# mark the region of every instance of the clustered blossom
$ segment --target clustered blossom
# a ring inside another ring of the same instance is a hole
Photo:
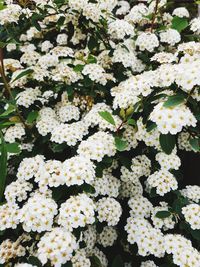
[[[117,264],[127,267],[139,266],[144,267],[172,266],[187,267],[199,267],[200,261],[199,243],[200,220],[200,185],[187,185],[183,187],[181,172],[185,163],[181,161],[183,153],[191,152],[199,153],[200,49],[199,37],[200,29],[200,18],[195,18],[190,10],[182,6],[168,8],[167,0],[156,1],[98,0],[70,0],[66,1],[44,0],[22,1],[7,0],[0,4],[1,47],[0,86],[1,91],[0,110],[0,265],[17,267],[56,266],[91,267],[95,266],[108,267]]]

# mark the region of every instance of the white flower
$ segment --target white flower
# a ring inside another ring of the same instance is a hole
[[[193,230],[199,230],[200,228],[200,205],[196,204],[191,204],[187,205],[188,206],[182,208],[182,212],[185,218],[185,219],[190,225]]]
[[[75,238],[71,233],[67,231],[62,228],[53,228],[51,232],[46,232],[41,238],[38,244],[38,257],[40,261],[41,261],[43,265],[47,263],[48,259],[54,267],[61,267],[62,264],[64,264],[72,258],[72,254],[78,247],[78,245]]]
[[[137,44],[135,45],[140,47],[138,48],[142,51],[146,50],[150,52],[153,52],[155,48],[159,46],[159,41],[156,35],[152,33],[146,33],[144,32],[140,34],[136,40],[135,44]]]
[[[173,29],[169,29],[160,33],[160,41],[168,44],[172,46],[181,41],[181,36],[179,32],[177,30]]]

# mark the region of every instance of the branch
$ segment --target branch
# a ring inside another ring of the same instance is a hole
[[[151,25],[151,33],[153,30],[154,26],[157,14],[158,10],[158,8],[159,0],[156,0],[154,12]]]

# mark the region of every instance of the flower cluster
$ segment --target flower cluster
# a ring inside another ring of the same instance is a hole
[[[183,3],[168,5],[167,0],[136,1],[120,0],[43,0],[21,1],[7,0],[0,2],[0,24],[1,28],[0,59],[0,265],[18,267],[55,266],[90,267],[97,266],[106,267],[119,265],[126,267],[138,266],[145,267],[171,266],[188,267],[199,267],[200,258],[199,245],[200,217],[200,186],[188,183],[196,174],[185,172],[187,153],[196,159],[200,150],[200,38],[200,18],[195,18],[192,10],[187,9]]]

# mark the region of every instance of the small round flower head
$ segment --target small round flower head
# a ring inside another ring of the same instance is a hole
[[[67,186],[76,185],[80,185],[84,183],[84,182],[89,184],[94,180],[95,176],[95,166],[91,160],[86,157],[79,155],[81,156],[77,156],[73,157],[72,158],[65,161],[64,162],[62,166],[61,174],[60,175],[63,179]]]
[[[118,237],[117,232],[114,227],[109,226],[105,226],[103,229],[103,231],[99,234],[97,238],[97,242],[104,247],[108,247],[113,246],[113,245],[117,238]]]
[[[101,131],[100,131],[91,136],[86,140],[81,142],[81,143],[78,148],[78,154],[89,158],[92,160],[95,160],[99,162],[103,159],[104,156],[108,156],[110,157],[116,154],[116,148],[114,138],[111,134]]]
[[[139,155],[132,159],[132,163],[131,168],[133,177],[138,178],[138,179],[142,176],[146,176],[150,175],[151,161],[144,155]]]
[[[106,196],[106,195],[110,197],[117,197],[119,193],[120,183],[121,185],[120,180],[119,180],[115,177],[108,173],[106,173],[100,178],[96,178],[92,184],[94,186],[95,190],[95,194],[96,196],[99,195]]]
[[[19,19],[22,9],[20,6],[21,5],[15,4],[9,4],[9,5],[2,9],[0,13],[0,25],[4,25],[12,23],[17,23]]]
[[[79,120],[80,114],[79,108],[74,106],[74,105],[69,104],[67,105],[61,106],[58,110],[57,112],[59,120],[64,123],[67,122],[71,121],[72,120],[76,120],[77,122],[78,118]]]
[[[63,123],[55,127],[52,132],[51,141],[52,141],[59,144],[66,142],[68,146],[75,146],[77,142],[82,140],[84,135],[86,135],[88,132],[87,124],[86,126],[83,121],[79,121],[69,124],[63,124]]]
[[[0,245],[0,264],[2,264],[10,262],[10,260],[15,259],[18,257],[23,257],[25,254],[25,248],[21,245],[19,244],[18,240],[15,242],[14,242],[9,239],[5,239]]]
[[[171,63],[175,61],[176,60],[176,56],[172,53],[166,52],[158,52],[160,53],[156,53],[151,59],[151,61],[156,61],[160,63],[161,64],[167,63]]]
[[[11,143],[17,142],[15,141],[17,140],[21,140],[22,138],[25,134],[25,130],[23,124],[19,123],[18,123],[13,126],[11,126],[8,128],[7,129],[4,136],[6,142]]]
[[[159,206],[154,207],[151,212],[152,212],[151,219],[155,228],[163,229],[164,230],[173,229],[175,225],[175,220],[173,220],[173,214],[165,218],[159,218],[155,215],[159,212],[162,211],[168,211],[168,206],[166,202],[161,202]]]
[[[188,11],[185,7],[178,7],[180,8],[175,8],[173,11],[172,15],[174,16],[178,16],[178,17],[182,18],[186,17],[187,19],[190,15]]]
[[[197,122],[196,118],[194,116],[190,110],[189,108],[184,105],[179,105],[174,107],[168,108],[164,107],[162,102],[155,106],[153,111],[150,115],[150,119],[157,124],[158,130],[163,134],[165,134],[170,133],[174,135],[181,131],[183,127],[187,126],[191,126],[195,127]]]
[[[39,167],[37,172],[35,174],[35,180],[38,184],[41,190],[43,189],[46,190],[47,188],[47,186],[52,187],[57,187],[64,184],[64,178],[60,175],[62,167],[62,163],[60,161],[56,160],[48,160],[48,161],[41,163]]]
[[[5,190],[5,197],[8,202],[12,202],[12,203],[16,202],[20,202],[27,199],[27,194],[32,191],[33,187],[34,186],[30,183],[25,181],[17,180],[8,185]]]
[[[58,34],[56,40],[56,42],[60,45],[66,45],[67,43],[68,36],[67,35],[63,33],[64,34]]]
[[[149,260],[148,261],[142,262],[140,266],[141,267],[158,267],[153,261]]]
[[[129,217],[126,224],[125,229],[127,231],[128,235],[128,241],[131,245],[132,244],[136,243],[138,247],[138,254],[143,257],[147,256],[151,254],[157,257],[163,257],[165,252],[164,247],[164,240],[162,232],[158,229],[153,228],[149,222],[145,219],[140,217]]]
[[[134,36],[134,27],[126,21],[118,19],[112,22],[108,25],[108,34],[110,34],[111,38],[121,40],[119,39],[124,39],[125,36]]]
[[[173,153],[169,155],[166,154],[162,152],[161,152],[157,154],[156,155],[156,161],[158,161],[162,169],[168,170],[173,169],[178,170],[181,164],[181,160],[180,159],[177,155]]]
[[[72,257],[72,253],[78,248],[78,245],[74,236],[69,232],[62,228],[56,227],[58,228],[53,228],[51,232],[46,232],[41,238],[38,244],[38,248],[37,255],[38,253],[38,258],[41,262],[43,265],[47,263],[47,261],[50,261],[52,266],[59,267],[63,264],[64,264],[68,261],[70,261]]]
[[[200,18],[198,17],[199,18],[195,18],[191,21],[190,26],[191,31],[192,31],[197,34],[199,34],[200,32]]]
[[[95,215],[95,205],[92,199],[87,196],[87,195],[83,193],[76,196],[71,196],[65,203],[61,204],[60,210],[59,211],[58,224],[62,226],[68,230],[72,232],[73,228],[84,227],[88,224],[93,224],[95,220],[94,213]]]
[[[17,101],[16,101],[19,106],[23,106],[27,108],[31,105],[37,100],[38,100],[40,95],[41,95],[41,91],[37,88],[28,88],[22,92],[18,93],[16,97]]]
[[[29,180],[35,176],[35,175],[38,171],[40,166],[44,164],[44,157],[40,155],[37,155],[37,156],[30,158],[24,158],[20,164],[17,173],[17,178],[20,180]]]
[[[15,267],[36,267],[36,266],[31,264],[25,263],[18,263],[13,266]]]
[[[88,225],[87,229],[83,232],[83,238],[82,236],[84,243],[85,241],[87,251],[89,249],[95,248],[94,247],[96,243],[97,237],[97,233],[96,229],[94,225]]]
[[[149,217],[151,212],[153,208],[153,206],[150,201],[146,198],[142,196],[135,196],[137,197],[132,197],[128,202],[128,204],[131,210],[130,211],[130,216],[135,217],[144,217],[148,218]]]
[[[76,250],[75,254],[71,259],[71,261],[73,265],[73,267],[90,267],[91,265],[90,259],[86,257],[88,256],[87,255],[84,249],[79,249],[81,250]]]
[[[30,197],[28,201],[24,205],[20,211],[19,214],[19,218],[24,230],[27,232],[33,231],[36,232],[50,231],[52,227],[53,223],[54,216],[57,214],[57,205],[54,200],[45,196],[37,194],[36,194],[32,196],[34,197]]]
[[[156,35],[152,33],[146,33],[144,32],[140,34],[136,40],[135,45],[136,43],[136,47],[137,45],[141,51],[148,50],[146,51],[153,52],[155,48],[159,46],[159,41]]]
[[[180,193],[185,197],[194,202],[198,203],[200,200],[200,186],[194,185],[189,185],[184,188],[185,189],[180,190]]]
[[[192,148],[189,142],[190,137],[190,133],[186,132],[180,132],[178,138],[178,146],[180,150],[192,151]]]
[[[105,254],[100,250],[98,249],[100,248],[95,247],[94,248],[87,251],[88,257],[90,257],[94,255],[98,258],[100,262],[102,267],[108,267],[108,261]]]
[[[152,188],[154,188],[155,186],[157,194],[164,196],[164,195],[172,190],[176,190],[178,186],[177,180],[175,178],[169,171],[162,169],[159,171],[157,171],[150,175],[147,180],[148,185]]]
[[[107,222],[108,226],[113,226],[117,225],[120,219],[122,213],[122,209],[121,206],[118,201],[117,201],[113,198],[107,197],[109,198],[104,197],[97,201],[97,211],[98,213],[97,217],[100,222]]]
[[[193,230],[199,230],[200,228],[200,205],[196,204],[190,204],[182,208],[182,212],[185,218],[185,219],[190,225]]]
[[[15,229],[19,223],[18,215],[19,213],[19,208],[17,204],[13,203],[7,203],[0,206],[0,231],[2,231],[9,228]]]
[[[175,264],[181,267],[186,266],[192,266],[196,267],[199,265],[200,259],[200,254],[192,245],[191,241],[182,236],[178,234],[168,234],[164,236],[165,242],[165,247],[166,253],[171,254],[172,254],[174,264]]]
[[[181,36],[179,32],[177,30],[173,29],[169,29],[160,33],[160,40],[161,42],[166,43],[172,46],[173,46],[181,41]]]

